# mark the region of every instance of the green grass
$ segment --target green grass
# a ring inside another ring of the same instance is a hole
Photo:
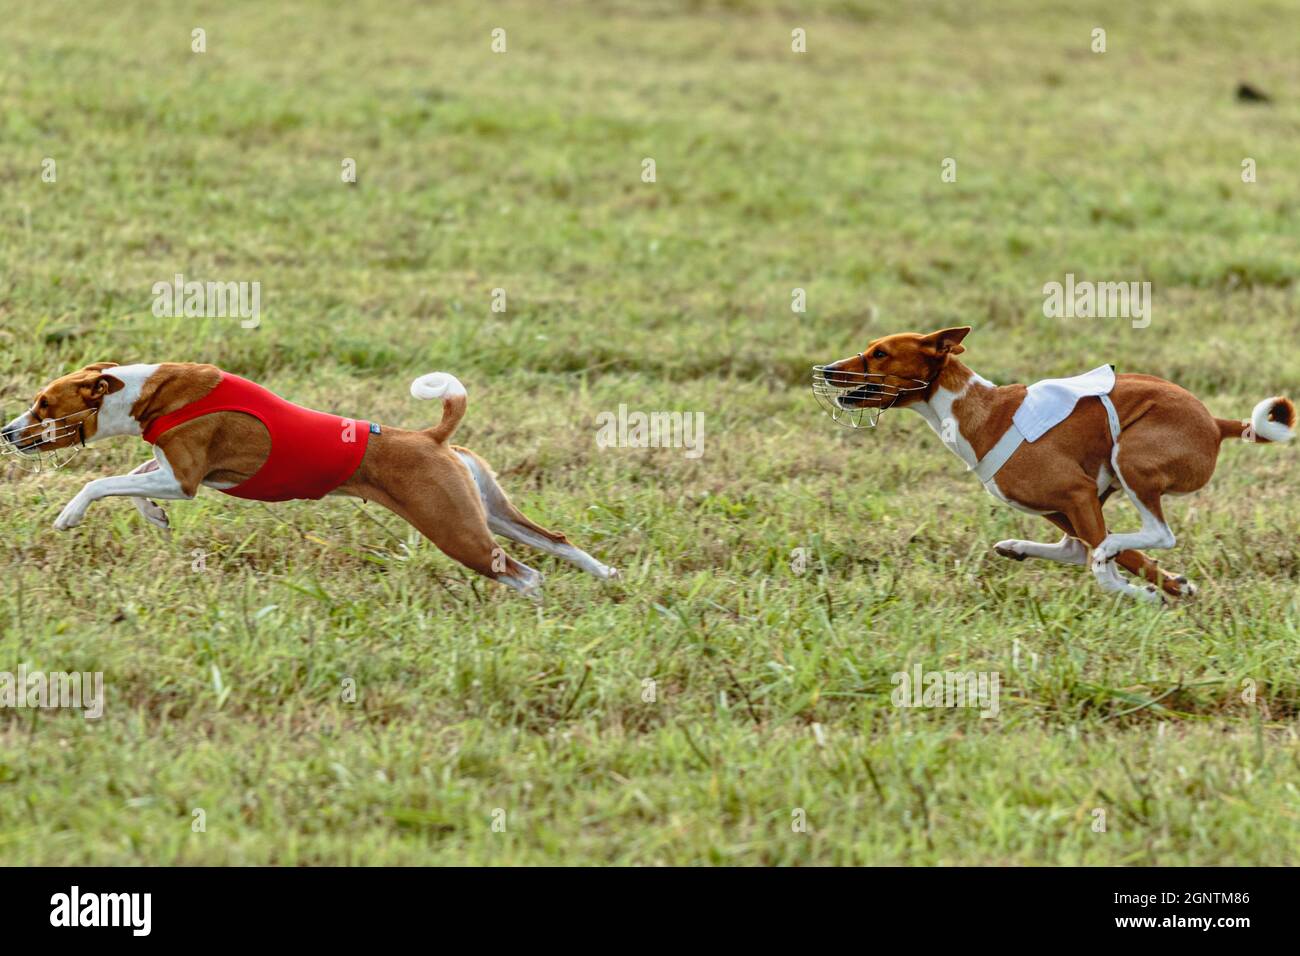
[[[969,323],[968,364],[1000,383],[1077,373],[1104,362],[1177,380],[1223,416],[1241,417],[1266,394],[1296,393],[1300,103],[1291,3],[1177,3],[1151,10],[1109,0],[1083,12],[1031,2],[636,2],[397,5],[365,0],[331,4],[4,4],[0,51],[0,399],[11,414],[46,380],[89,361],[209,360],[306,403],[397,425],[426,425],[438,411],[406,396],[414,375],[445,368],[468,384],[471,407],[458,439],[486,456],[522,508],[625,573],[615,588],[511,546],[549,576],[542,609],[459,568],[390,514],[345,499],[267,507],[210,493],[168,506],[175,531],[164,537],[122,500],[99,502],[74,533],[51,530],[59,509],[89,477],[123,472],[148,454],[132,440],[97,446],[58,474],[0,482],[0,669],[104,671],[107,716],[0,709],[0,857],[9,863],[1293,864],[1300,839],[1300,670],[1295,449],[1226,444],[1208,490],[1168,504],[1178,546],[1159,557],[1202,587],[1194,604],[1164,611],[1108,599],[1083,569],[999,560],[988,547],[1002,537],[1056,538],[1045,522],[996,506],[915,416],[890,412],[874,434],[841,430],[818,412],[805,385],[810,364],[856,351],[878,333]],[[1041,287],[1065,275],[1154,283],[1153,324],[1043,318]],[[262,323],[154,318],[149,287],[179,271],[189,278],[262,282]],[[1001,673],[1001,713],[893,707],[889,675],[916,665]],[[706,412],[706,452],[596,448],[596,415],[619,406]],[[1240,79],[1273,93],[1272,106],[1236,103]],[[1137,526],[1133,510],[1116,502],[1107,512],[1120,528]],[[1089,51],[1093,27],[1108,29],[1108,53]],[[808,54],[789,52],[794,27],[808,30]],[[208,53],[189,52],[192,28],[207,29]],[[358,184],[339,181],[344,157],[358,161]],[[940,182],[943,158],[958,159],[958,182]],[[1258,161],[1258,183],[1241,183],[1242,158]],[[808,290],[807,314],[789,310],[794,287]],[[509,31],[506,55],[488,47],[496,26]],[[795,547],[812,555],[803,575],[789,569]],[[656,159],[658,182],[640,182],[642,158]],[[42,158],[57,160],[57,183],[40,181]],[[489,309],[496,287],[507,289],[508,312]]]

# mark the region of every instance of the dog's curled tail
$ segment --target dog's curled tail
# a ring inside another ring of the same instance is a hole
[[[1239,438],[1260,443],[1286,442],[1294,439],[1297,413],[1294,403],[1288,398],[1277,396],[1260,401],[1254,408],[1249,421],[1217,419],[1222,438]]]
[[[467,405],[467,392],[462,383],[453,375],[443,372],[433,372],[416,378],[412,383],[410,389],[412,396],[420,400],[443,399],[443,413],[441,421],[435,426],[424,431],[437,442],[445,442],[452,436],[464,415]]]

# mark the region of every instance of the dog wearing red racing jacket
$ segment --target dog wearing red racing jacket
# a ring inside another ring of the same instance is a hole
[[[128,496],[145,519],[167,529],[167,515],[152,499],[192,499],[201,485],[238,497],[267,501],[320,498],[327,494],[343,494],[377,502],[406,520],[450,557],[477,572],[536,598],[543,576],[498,548],[493,533],[559,557],[604,580],[619,574],[568,542],[564,534],[547,530],[523,515],[502,491],[490,467],[477,454],[448,442],[467,409],[467,392],[454,376],[437,372],[417,378],[410,387],[414,398],[443,400],[442,420],[430,429],[410,431],[322,413],[293,404],[254,383],[207,364],[176,363],[126,365],[97,363],[55,380],[40,390],[31,407],[0,430],[4,451],[31,456],[115,436],[139,436],[153,446],[154,457],[126,475],[96,479],[87,483],[59,514],[54,527],[65,531],[79,525],[91,503],[108,496]]]

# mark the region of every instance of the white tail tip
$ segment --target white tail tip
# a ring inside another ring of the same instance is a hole
[[[465,388],[455,376],[444,372],[434,372],[415,378],[410,387],[410,394],[417,399],[427,400],[468,395]]]
[[[1262,401],[1254,407],[1251,417],[1251,425],[1256,435],[1271,442],[1288,442],[1296,436],[1294,430],[1291,426],[1294,422],[1294,411],[1289,408],[1290,404],[1284,397],[1272,397]],[[1274,420],[1270,417],[1277,405],[1282,405],[1282,414],[1288,421]]]

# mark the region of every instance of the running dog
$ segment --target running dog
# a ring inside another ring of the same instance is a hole
[[[1103,590],[1149,601],[1194,595],[1195,587],[1183,576],[1166,572],[1140,550],[1172,548],[1176,541],[1163,515],[1162,496],[1196,492],[1211,479],[1223,439],[1239,439],[1259,443],[1287,442],[1295,437],[1296,409],[1290,398],[1274,397],[1258,402],[1248,420],[1216,419],[1192,393],[1157,376],[1115,373],[1104,365],[1085,375],[1024,385],[995,386],[958,360],[969,326],[921,334],[895,334],[872,341],[862,353],[813,369],[813,390],[819,401],[840,422],[874,425],[883,410],[894,407],[915,409],[1000,501],[1025,512],[1042,515],[1065,533],[1055,545],[1011,539],[993,545],[997,554],[1018,561],[1033,557],[1090,567]],[[1130,533],[1108,532],[1101,506],[1114,491],[1122,490],[1141,516],[1141,530]],[[1115,562],[1149,584],[1136,588],[1117,573]]]
[[[128,474],[91,480],[65,507],[53,525],[63,531],[80,524],[91,502],[110,496],[127,496],[148,521],[166,530],[168,517],[152,499],[192,499],[202,485],[233,496],[265,501],[320,498],[327,494],[344,494],[379,503],[410,523],[447,555],[470,569],[536,598],[543,576],[498,548],[493,533],[556,556],[605,581],[619,574],[568,542],[564,534],[545,529],[522,514],[502,491],[490,467],[474,452],[448,443],[467,409],[467,390],[453,375],[435,372],[416,379],[410,389],[416,399],[442,399],[444,412],[438,425],[418,432],[317,412],[291,403],[256,384],[208,364],[174,363],[125,365],[96,363],[50,382],[36,395],[31,408],[0,429],[0,449],[34,459],[109,437],[137,435],[153,446],[153,457]]]

